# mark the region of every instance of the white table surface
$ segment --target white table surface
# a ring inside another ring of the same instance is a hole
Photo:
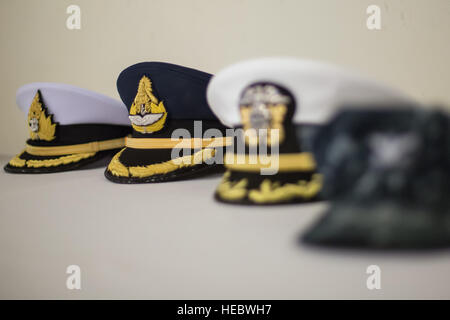
[[[196,180],[155,184],[133,185],[113,184],[103,177],[104,168],[43,175],[0,174],[0,298],[78,299],[82,298],[211,299],[269,299],[346,298],[367,299],[390,298],[450,298],[450,250],[421,253],[374,253],[311,248],[298,244],[298,236],[326,209],[326,203],[267,207],[234,206],[216,203],[211,196],[220,179],[220,175]],[[381,268],[381,290],[368,290],[366,286],[366,267],[374,263]],[[75,264],[81,267],[81,290],[67,290],[66,285],[66,267]],[[1,156],[1,166],[7,163],[9,156]]]

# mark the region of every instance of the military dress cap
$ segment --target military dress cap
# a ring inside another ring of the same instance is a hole
[[[324,215],[303,237],[303,241],[316,245],[395,249],[416,249],[449,246],[450,242],[450,158],[450,117],[442,111],[421,109],[414,106],[381,110],[375,107],[367,110],[344,110],[319,131],[314,144],[315,153],[318,164],[325,177],[324,193],[332,200],[330,208]]]
[[[16,96],[16,100],[19,107],[27,116],[27,125],[30,137],[26,142],[26,149],[16,156],[4,167],[5,171],[13,173],[50,173],[84,168],[96,165],[108,158],[124,145],[125,136],[131,132],[127,115],[121,102],[111,98],[88,90],[65,84],[57,83],[30,83],[18,89]]]
[[[207,91],[208,101],[213,111],[223,123],[231,127],[244,129],[245,135],[236,135],[232,154],[228,153],[225,159],[226,173],[215,194],[216,199],[222,202],[244,204],[272,204],[309,202],[319,200],[323,183],[322,175],[318,173],[313,155],[305,150],[298,127],[314,125],[318,126],[331,117],[341,104],[349,102],[356,106],[361,102],[376,102],[382,104],[386,101],[407,101],[408,99],[393,89],[339,67],[307,60],[274,57],[245,61],[226,68],[213,77]],[[257,145],[262,142],[269,146],[267,153],[273,156],[254,160],[259,151]],[[274,174],[261,173],[270,165],[270,159],[274,160],[279,170]],[[278,139],[270,142],[270,133],[278,131]],[[278,147],[277,154],[273,154],[272,146]],[[245,141],[245,148],[236,148]]]
[[[223,166],[214,158],[220,155],[218,151],[228,143],[225,134],[226,127],[220,123],[210,109],[206,100],[206,87],[212,75],[201,71],[177,65],[160,62],[145,62],[133,65],[122,71],[117,80],[117,87],[120,95],[128,111],[133,130],[132,136],[127,138],[125,147],[115,155],[105,172],[105,176],[111,181],[119,183],[145,183],[178,180],[197,177],[203,175],[218,172],[223,172]]]

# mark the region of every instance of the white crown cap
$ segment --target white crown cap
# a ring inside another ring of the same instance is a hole
[[[279,85],[290,91],[296,101],[296,111],[293,118],[294,123],[305,123],[318,124],[323,123],[330,119],[340,106],[353,107],[362,107],[370,105],[376,105],[381,107],[397,105],[418,104],[413,99],[394,89],[340,67],[315,61],[284,57],[271,57],[249,60],[234,64],[224,69],[212,78],[207,89],[207,97],[209,105],[221,122],[225,125],[234,127],[242,122],[239,111],[239,101],[243,91],[247,86],[259,82],[265,82]]]
[[[80,124],[93,124],[130,125],[127,108],[122,102],[104,95],[70,85],[59,83],[53,83],[37,82],[24,85],[17,90],[16,97],[17,106],[27,115],[32,101],[38,90],[41,92],[41,98],[48,110],[49,114],[53,114],[53,120],[61,125]]]

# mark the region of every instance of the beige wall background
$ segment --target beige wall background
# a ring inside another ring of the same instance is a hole
[[[79,86],[118,98],[115,82],[121,70],[132,64],[143,61],[164,61],[188,66],[214,73],[227,65],[246,58],[276,55],[284,55],[322,60],[350,67],[399,88],[423,102],[444,104],[450,109],[450,42],[450,0],[202,0],[38,0],[1,0],[0,21],[1,64],[0,91],[1,106],[0,129],[0,153],[11,154],[20,151],[27,136],[25,118],[15,105],[15,93],[18,87],[30,82],[40,81],[61,82]],[[371,3],[381,7],[382,30],[370,32],[366,27],[366,9]],[[81,7],[81,30],[67,30],[66,25],[66,8],[73,3]]]

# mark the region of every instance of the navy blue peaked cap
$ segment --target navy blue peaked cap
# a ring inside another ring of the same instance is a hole
[[[121,98],[128,109],[130,109],[136,95],[139,82],[143,76],[149,77],[151,81],[153,91],[158,98],[163,101],[166,108],[171,119],[212,120],[218,120],[209,107],[206,98],[206,89],[212,75],[201,71],[177,65],[161,62],[143,62],[131,66],[122,71],[117,80],[117,88]]]
[[[193,178],[200,175],[223,172],[223,165],[217,163],[211,164],[205,161],[213,156],[218,148],[225,148],[227,141],[223,134],[226,130],[210,109],[206,99],[206,90],[212,75],[193,69],[167,63],[157,62],[145,62],[133,65],[122,71],[117,80],[118,91],[129,112],[128,117],[132,125],[133,133],[125,139],[125,147],[114,156],[105,172],[106,179],[118,183],[149,183],[170,181]],[[217,137],[214,148],[209,146],[209,139],[201,142],[202,149],[197,151],[190,137],[185,137],[189,147],[183,148],[177,157],[194,160],[189,163],[182,162],[178,163],[174,162],[173,150],[178,142],[172,136],[176,130],[181,129],[187,130],[194,138],[203,138],[196,136],[199,127],[203,133],[210,129],[215,129],[222,132],[222,136]],[[201,121],[201,125],[197,127],[197,121]]]

